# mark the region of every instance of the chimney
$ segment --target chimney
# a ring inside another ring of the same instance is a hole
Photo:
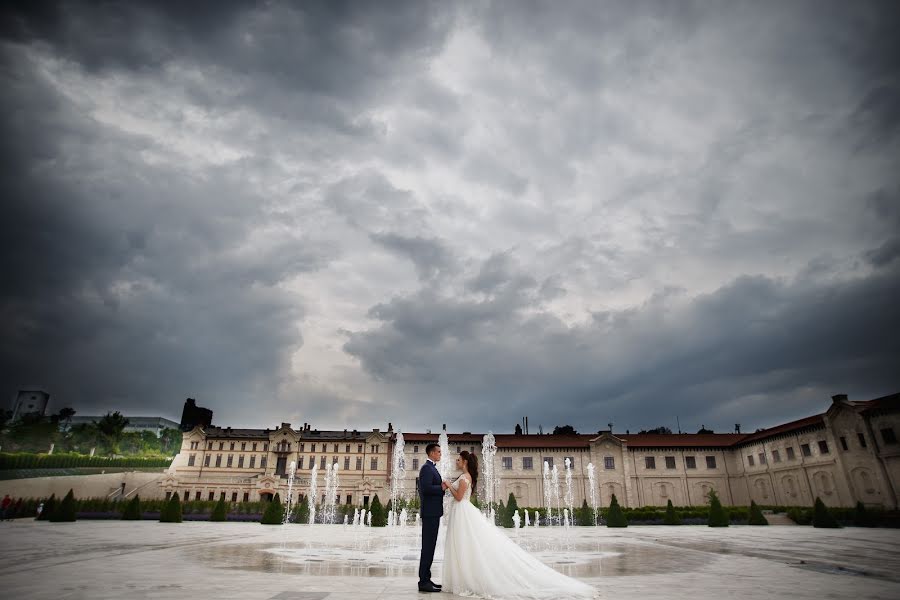
[[[525,420],[525,430],[526,436],[529,432],[528,425],[528,418],[526,415]]]
[[[442,430],[445,431],[446,431],[446,424],[443,424],[442,426]]]
[[[739,423],[737,424],[735,424],[735,432],[736,434],[740,434],[741,433],[740,428],[741,427]]]
[[[848,401],[848,397],[847,394],[838,394],[833,396],[832,397],[833,403],[837,404],[840,403],[844,403]]]

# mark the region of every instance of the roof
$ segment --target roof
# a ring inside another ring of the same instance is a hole
[[[624,440],[630,448],[640,447],[700,447],[719,448],[730,447],[746,438],[748,434],[628,434],[615,436]]]
[[[744,444],[749,442],[753,442],[782,434],[809,428],[815,428],[824,426],[824,414],[819,414],[790,422],[770,428],[761,430],[746,436],[740,443]]]
[[[748,436],[744,434],[614,434],[614,437],[621,439],[631,448],[650,447],[730,447]],[[570,435],[538,434],[517,435],[513,434],[495,434],[495,441],[498,448],[589,448],[591,440],[599,435],[594,433]],[[480,444],[483,439],[483,434],[448,434],[448,445],[456,445],[476,443]],[[404,443],[417,442],[437,442],[439,437],[433,434],[404,433]]]
[[[851,405],[862,408],[864,412],[876,410],[896,410],[900,409],[900,393],[893,394],[867,401],[856,401],[850,402]]]
[[[324,430],[322,431],[314,430],[298,431],[301,440],[305,441],[328,440],[347,440],[351,439],[358,440],[365,440],[374,431],[351,431],[347,430],[341,431]]]
[[[204,428],[207,438],[228,438],[233,439],[237,438],[264,439],[268,440],[270,431],[263,429],[245,429],[223,428],[212,426]]]

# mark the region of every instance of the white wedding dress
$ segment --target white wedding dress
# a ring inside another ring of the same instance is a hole
[[[446,528],[442,584],[443,590],[459,595],[502,600],[545,600],[596,597],[596,591],[586,584],[557,572],[530,554],[509,538],[497,527],[488,521],[469,500],[471,493],[471,478],[466,474],[450,485],[457,491],[462,478],[466,478],[468,485],[462,501],[451,499]]]

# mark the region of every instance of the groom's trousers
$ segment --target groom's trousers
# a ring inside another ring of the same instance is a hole
[[[421,517],[422,529],[422,548],[420,556],[419,575],[419,585],[427,584],[431,579],[431,568],[438,536],[440,522],[441,516]]]

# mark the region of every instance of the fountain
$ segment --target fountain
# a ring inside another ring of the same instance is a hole
[[[590,490],[590,503],[592,508],[594,525],[598,525],[598,521],[597,517],[598,513],[596,498],[595,483],[595,470],[593,464],[589,463],[587,466],[588,475]]]
[[[490,517],[491,522],[495,522],[494,517],[495,489],[497,489],[496,474],[494,467],[494,459],[497,451],[495,439],[491,431],[483,437],[482,446],[482,465],[481,469],[484,476],[484,493],[485,513]]]
[[[339,478],[338,476],[339,464],[336,462],[330,465],[326,464],[325,483],[325,497],[324,504],[322,508],[322,523],[334,524],[336,520],[336,507],[339,497],[338,492]]]
[[[566,529],[568,529],[570,525],[570,514],[568,508],[564,508],[563,511],[563,524]]]
[[[408,517],[408,513],[406,507],[405,507],[401,509],[399,516],[399,525],[402,527],[406,525],[407,523]]]
[[[552,524],[553,513],[552,510],[552,501],[553,495],[551,485],[551,476],[549,462],[544,460],[543,467],[543,479],[544,501],[544,506],[546,510],[546,515],[548,519],[548,524]]]
[[[348,524],[348,515],[345,514],[343,520],[343,525],[346,527]]]
[[[317,473],[318,465],[314,463],[312,467],[310,480],[308,497],[307,498],[309,510],[309,524],[311,525],[315,523],[316,509],[315,501],[317,493]]]
[[[391,489],[390,496],[391,510],[389,514],[388,525],[393,526],[396,520],[397,510],[398,505],[403,493],[403,483],[405,475],[404,437],[402,433],[398,427],[393,455],[391,481]]]
[[[368,511],[366,515],[366,525],[370,527],[371,527],[372,521],[372,512]]]
[[[450,458],[449,441],[446,431],[446,426],[445,424],[438,441],[441,452],[441,458],[437,465],[439,473],[442,479],[449,479],[453,466],[453,462]],[[445,493],[443,497],[443,504],[444,522],[446,522],[446,514],[448,516],[451,497],[450,493]]]
[[[521,518],[517,509],[514,514],[512,519],[514,524],[514,528],[518,530],[520,526],[521,522]]]
[[[574,499],[572,485],[572,466],[570,458],[566,457],[564,462],[565,468],[565,479],[566,489],[564,498],[565,504],[568,509],[568,514],[570,517],[574,517]]]
[[[528,527],[532,525],[531,524],[528,508],[524,509],[524,527]]]
[[[283,519],[283,525],[290,521],[293,502],[293,490],[295,475],[296,465],[295,461],[291,461],[288,470],[288,479],[287,496],[285,502],[284,514]]]
[[[556,511],[558,525],[561,518],[560,501],[560,491],[558,467],[554,465],[551,470],[551,482]]]
[[[540,516],[541,516],[539,511],[535,511],[535,520],[534,527],[537,528],[540,526]]]

